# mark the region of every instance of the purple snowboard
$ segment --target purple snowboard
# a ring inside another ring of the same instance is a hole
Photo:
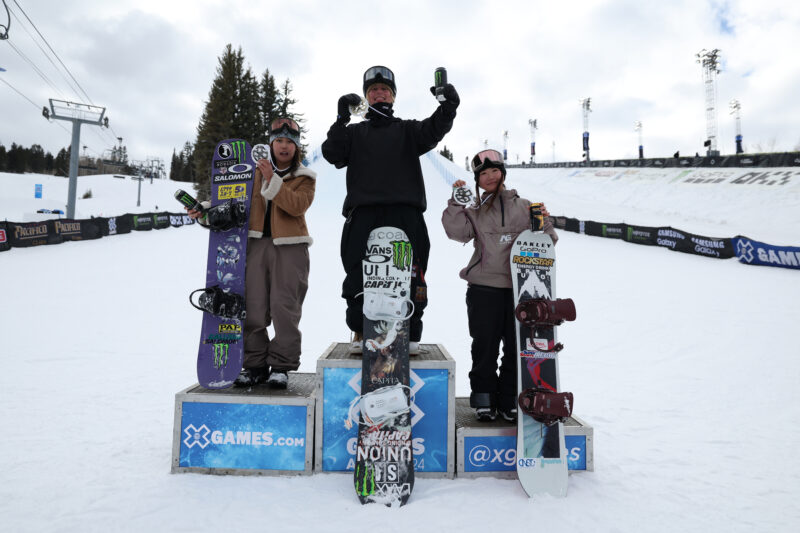
[[[244,352],[243,323],[237,319],[220,317],[204,311],[198,356],[197,369],[199,384],[207,389],[223,389],[231,386],[241,370]],[[211,207],[229,201],[244,202],[247,215],[244,220],[249,220],[250,203],[253,192],[253,179],[255,168],[249,143],[238,139],[221,141],[216,147],[212,164],[211,195]],[[210,231],[206,278],[206,287],[217,286],[224,291],[245,296],[245,273],[248,224],[238,227],[225,231]]]

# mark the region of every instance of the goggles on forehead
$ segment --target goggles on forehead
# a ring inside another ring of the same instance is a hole
[[[270,125],[270,143],[279,137],[287,138],[299,146],[300,144],[300,133],[299,128],[296,122],[289,118],[277,118]]]
[[[372,80],[378,77],[380,77],[386,80],[394,82],[394,75],[392,71],[386,67],[380,66],[375,66],[370,68],[365,71],[363,80],[366,82]]]
[[[496,167],[497,166],[504,166],[502,154],[496,150],[491,149],[478,152],[473,158],[471,162],[471,168],[473,172],[479,172],[488,166]]]

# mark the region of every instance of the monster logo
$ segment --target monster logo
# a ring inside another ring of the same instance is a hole
[[[226,343],[222,344],[214,344],[214,367],[217,369],[227,365],[228,359],[228,350],[229,344]]]
[[[400,270],[409,270],[411,263],[411,255],[412,251],[410,241],[391,241],[393,256],[393,266]]]
[[[355,480],[356,490],[357,494],[363,497],[369,496],[375,492],[375,477],[373,465],[356,464]]]
[[[235,159],[240,163],[244,163],[246,159],[245,150],[245,141],[234,141],[231,146],[233,158]]]

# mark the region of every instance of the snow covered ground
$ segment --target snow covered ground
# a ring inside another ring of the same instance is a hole
[[[516,480],[418,479],[409,505],[400,509],[358,505],[349,474],[318,474],[308,477],[228,477],[170,473],[174,394],[195,382],[195,358],[200,315],[187,304],[188,292],[203,285],[207,233],[200,227],[183,227],[0,253],[2,353],[0,422],[4,430],[0,445],[0,531],[218,531],[222,530],[343,531],[372,526],[384,531],[795,531],[800,525],[800,463],[794,455],[800,447],[799,350],[795,330],[800,319],[800,272],[704,258],[612,240],[560,232],[558,295],[575,299],[579,318],[559,332],[566,348],[561,359],[561,385],[575,393],[577,414],[595,428],[595,471],[573,474],[567,499],[528,500]],[[740,234],[774,244],[800,245],[798,187],[701,185],[669,180],[574,174],[575,169],[510,170],[507,182],[528,199],[545,201],[552,213],[599,221],[671,226],[708,236],[729,237]],[[345,174],[319,159],[317,197],[307,217],[313,237],[310,287],[301,326],[304,336],[303,372],[315,372],[317,358],[330,343],[347,339],[339,282],[343,276],[338,253]],[[423,342],[443,343],[456,360],[456,394],[468,395],[469,344],[464,301],[465,285],[457,276],[472,249],[446,239],[438,219],[450,193],[446,180],[470,175],[447,162],[449,178],[443,179],[428,157],[423,157],[429,204],[427,216],[432,244],[428,281],[430,289]],[[142,183],[142,207],[136,208],[136,182],[107,176],[79,178],[78,196],[91,187],[92,199],[78,201],[78,217],[180,208],[171,195],[183,183]],[[19,221],[40,207],[64,209],[67,179],[0,174],[0,219]],[[44,183],[44,200],[33,200],[34,183]]]

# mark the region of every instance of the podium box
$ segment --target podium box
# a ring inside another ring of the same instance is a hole
[[[312,373],[293,373],[289,374],[288,388],[284,390],[271,389],[264,384],[248,388],[235,388],[212,390],[193,385],[176,394],[172,461],[172,473],[188,472],[214,474],[259,475],[307,475],[312,474],[316,375]]]
[[[457,476],[467,478],[492,477],[516,479],[516,423],[512,424],[500,418],[492,422],[478,422],[467,398],[455,398],[456,418],[457,460]],[[567,451],[568,467],[570,473],[578,471],[593,471],[593,428],[574,415],[563,424]]]
[[[455,387],[454,382],[455,362],[443,346],[436,344],[421,344],[421,354],[410,356],[410,386],[413,397],[412,407],[412,435],[415,470],[415,476],[426,477],[453,478],[455,471],[455,404]],[[362,354],[349,354],[350,343],[332,343],[317,361],[317,398],[315,432],[316,437],[314,467],[317,472],[348,472],[354,469],[355,453],[357,441],[357,424],[348,429],[345,425],[351,403],[361,392]]]

